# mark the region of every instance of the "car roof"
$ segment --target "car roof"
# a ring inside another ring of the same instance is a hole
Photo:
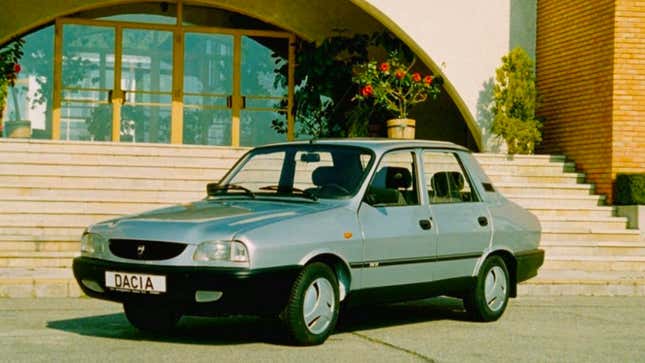
[[[324,138],[322,139],[315,139],[304,141],[295,141],[265,145],[268,146],[293,145],[303,145],[307,144],[322,145],[340,145],[362,147],[382,152],[394,149],[407,148],[435,148],[459,150],[469,152],[467,148],[450,142],[431,140],[419,140],[415,139],[411,140],[384,138]]]

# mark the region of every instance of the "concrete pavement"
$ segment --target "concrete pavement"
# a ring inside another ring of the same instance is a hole
[[[50,362],[55,361],[168,361],[248,362],[265,361],[290,362],[405,362],[410,361],[443,362],[524,362],[645,362],[645,297],[579,297],[561,296],[556,297],[523,297],[512,300],[505,314],[499,321],[491,323],[475,323],[465,320],[459,300],[440,298],[410,303],[367,308],[353,311],[341,321],[336,333],[322,346],[303,348],[284,345],[279,326],[275,322],[248,317],[220,318],[183,318],[176,333],[170,337],[151,336],[139,332],[128,324],[118,304],[89,299],[0,299],[0,361]]]

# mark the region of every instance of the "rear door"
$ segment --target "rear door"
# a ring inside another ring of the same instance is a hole
[[[448,150],[423,150],[423,173],[434,224],[438,234],[436,248],[436,262],[433,274],[435,280],[439,280],[471,275],[479,257],[490,244],[491,238],[491,219],[488,209],[472,186],[472,180],[464,168],[456,152]]]

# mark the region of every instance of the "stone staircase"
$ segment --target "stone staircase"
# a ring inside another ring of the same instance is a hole
[[[245,150],[218,147],[66,142],[0,139],[0,297],[80,296],[81,292],[73,279],[70,266],[72,257],[78,253],[80,235],[85,227],[97,221],[168,205],[203,198],[206,183],[218,180]],[[603,205],[605,197],[593,195],[593,185],[584,184],[584,175],[575,172],[575,165],[566,161],[563,156],[514,156],[478,154],[478,158],[498,189],[515,201],[529,209],[540,218],[543,228],[542,245],[548,256],[538,277],[520,286],[520,294],[635,295],[645,295],[645,244],[638,231],[626,229],[626,219],[614,216],[613,207]]]

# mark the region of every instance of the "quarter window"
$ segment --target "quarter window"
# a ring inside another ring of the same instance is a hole
[[[460,203],[477,201],[477,198],[471,187],[469,180],[455,154],[450,152],[436,151],[424,151],[423,157],[424,165],[424,176],[428,190],[429,200],[431,204]]]

